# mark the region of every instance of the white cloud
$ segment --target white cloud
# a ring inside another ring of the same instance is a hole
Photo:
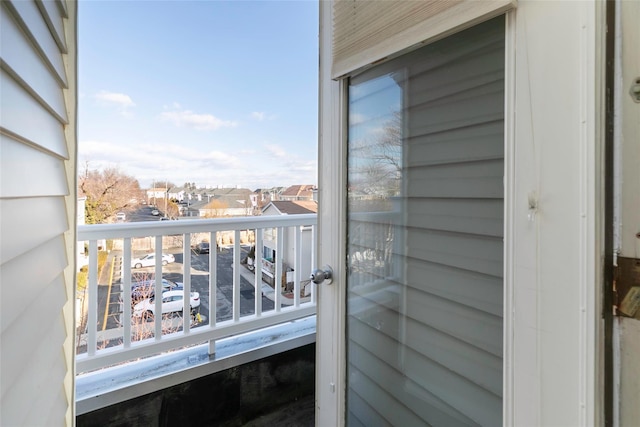
[[[252,112],[251,115],[251,117],[259,121],[261,121],[265,120],[266,116],[267,115],[263,112]]]
[[[367,120],[367,116],[366,116],[362,114],[355,113],[351,113],[350,115],[349,113],[349,124],[352,125],[356,125],[364,122]]]
[[[282,158],[287,156],[287,153],[281,146],[273,144],[266,144],[265,147],[268,152],[273,156],[278,158]]]
[[[82,166],[88,160],[90,169],[100,169],[117,166],[121,171],[136,178],[143,187],[151,186],[153,181],[169,180],[179,186],[186,182],[195,182],[199,186],[239,186],[252,189],[263,187],[316,183],[317,169],[315,158],[301,158],[297,153],[293,153],[276,144],[256,146],[253,154],[244,150],[222,151],[210,144],[179,144],[157,141],[138,143],[133,141],[83,140],[79,144],[79,161]],[[255,153],[261,153],[262,157],[257,157]]]
[[[119,93],[110,92],[103,90],[95,94],[95,98],[100,102],[104,104],[112,104],[120,107],[126,109],[126,108],[135,106],[135,104],[129,96],[125,94]]]
[[[252,119],[260,122],[265,121],[271,121],[276,119],[277,115],[273,114],[269,114],[265,112],[262,112],[256,111],[251,113],[251,115],[250,115]]]
[[[239,122],[221,119],[209,114],[201,114],[195,113],[189,110],[183,110],[181,111],[170,111],[161,113],[160,117],[164,120],[172,123],[179,127],[190,127],[199,130],[216,130],[223,127],[236,127]]]

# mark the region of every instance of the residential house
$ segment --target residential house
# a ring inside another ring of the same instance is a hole
[[[146,190],[147,199],[147,203],[151,205],[159,205],[159,203],[164,203],[164,201],[168,196],[168,192],[167,194],[168,189],[164,187],[154,187]]]
[[[253,213],[257,215],[261,214],[262,208],[272,201],[279,199],[279,195],[284,191],[285,187],[271,187],[273,188],[256,189],[250,196],[251,202],[254,207],[255,213]]]
[[[167,193],[170,200],[174,200],[176,201],[181,202],[185,199],[186,195],[190,189],[182,187],[173,187],[169,189]]]
[[[640,1],[551,2],[531,0],[379,2],[357,1],[320,1],[320,76],[318,262],[333,267],[332,283],[319,284],[317,324],[316,425],[564,425],[568,426],[635,425],[640,418],[637,351],[640,331],[637,313],[624,304],[628,291],[639,285],[633,266],[638,262],[640,124],[638,68]],[[77,3],[72,1],[7,1],[2,2],[1,101],[0,278],[2,324],[0,425],[74,425],[74,281],[76,241]],[[357,189],[387,182],[388,202],[373,204],[349,199],[351,187]],[[164,383],[155,381],[146,392],[159,391]],[[180,395],[180,408],[192,400]]]
[[[289,200],[287,201],[296,200],[313,200],[313,193],[316,187],[312,185],[294,185],[287,188],[283,191],[279,195],[277,200]]]
[[[307,227],[302,227],[298,230],[291,228],[286,228],[282,230],[283,247],[285,251],[282,255],[282,259],[288,268],[285,283],[293,283],[294,266],[296,261],[296,256],[306,261],[311,259],[313,247],[312,230]],[[318,209],[317,202],[306,200],[302,201],[272,201],[262,209],[262,216],[285,215],[316,214]],[[277,250],[277,241],[278,235],[277,230],[273,229],[265,233],[262,251],[263,264],[262,268],[266,281],[273,285],[275,268],[273,263]],[[311,275],[310,263],[302,262],[303,267],[300,272],[300,277],[306,279]],[[300,234],[298,242],[298,233]]]
[[[213,197],[209,197],[207,202],[203,201],[201,206],[198,207],[200,217],[206,217],[210,218],[221,217],[244,216],[251,215],[253,211],[249,198],[243,199],[240,198],[236,195],[214,195]]]

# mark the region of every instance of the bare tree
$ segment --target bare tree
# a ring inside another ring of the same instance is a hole
[[[352,142],[350,146],[350,156],[356,160],[352,184],[364,192],[372,195],[383,196],[390,196],[397,195],[400,190],[400,186],[403,160],[402,155],[403,136],[402,115],[400,111],[395,111],[390,114],[390,118],[385,122],[382,130],[373,136]]]
[[[222,200],[214,199],[203,208],[208,212],[203,216],[206,218],[214,218],[221,217],[225,216],[228,208],[228,203]]]
[[[166,215],[172,218],[175,218],[179,216],[179,209],[178,204],[171,200],[168,200],[167,203],[166,211]]]
[[[119,211],[126,210],[135,204],[142,198],[142,192],[139,183],[134,177],[127,175],[116,168],[111,167],[103,170],[89,170],[89,163],[86,163],[84,172],[79,178],[79,188],[86,197],[85,208],[85,219],[87,224],[103,223]]]

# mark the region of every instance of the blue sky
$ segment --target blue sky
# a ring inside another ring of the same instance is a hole
[[[150,187],[153,181],[169,180],[178,185],[193,181],[199,186],[238,186],[252,188],[317,183],[318,4],[314,1],[104,1],[82,0],[79,4],[79,166],[82,171],[87,161],[91,170],[114,166],[138,179],[142,187]]]

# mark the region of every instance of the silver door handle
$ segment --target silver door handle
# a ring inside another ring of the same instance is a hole
[[[326,265],[321,269],[317,269],[312,272],[310,276],[311,281],[316,284],[320,284],[324,282],[331,285],[333,276],[333,271],[330,266]]]

